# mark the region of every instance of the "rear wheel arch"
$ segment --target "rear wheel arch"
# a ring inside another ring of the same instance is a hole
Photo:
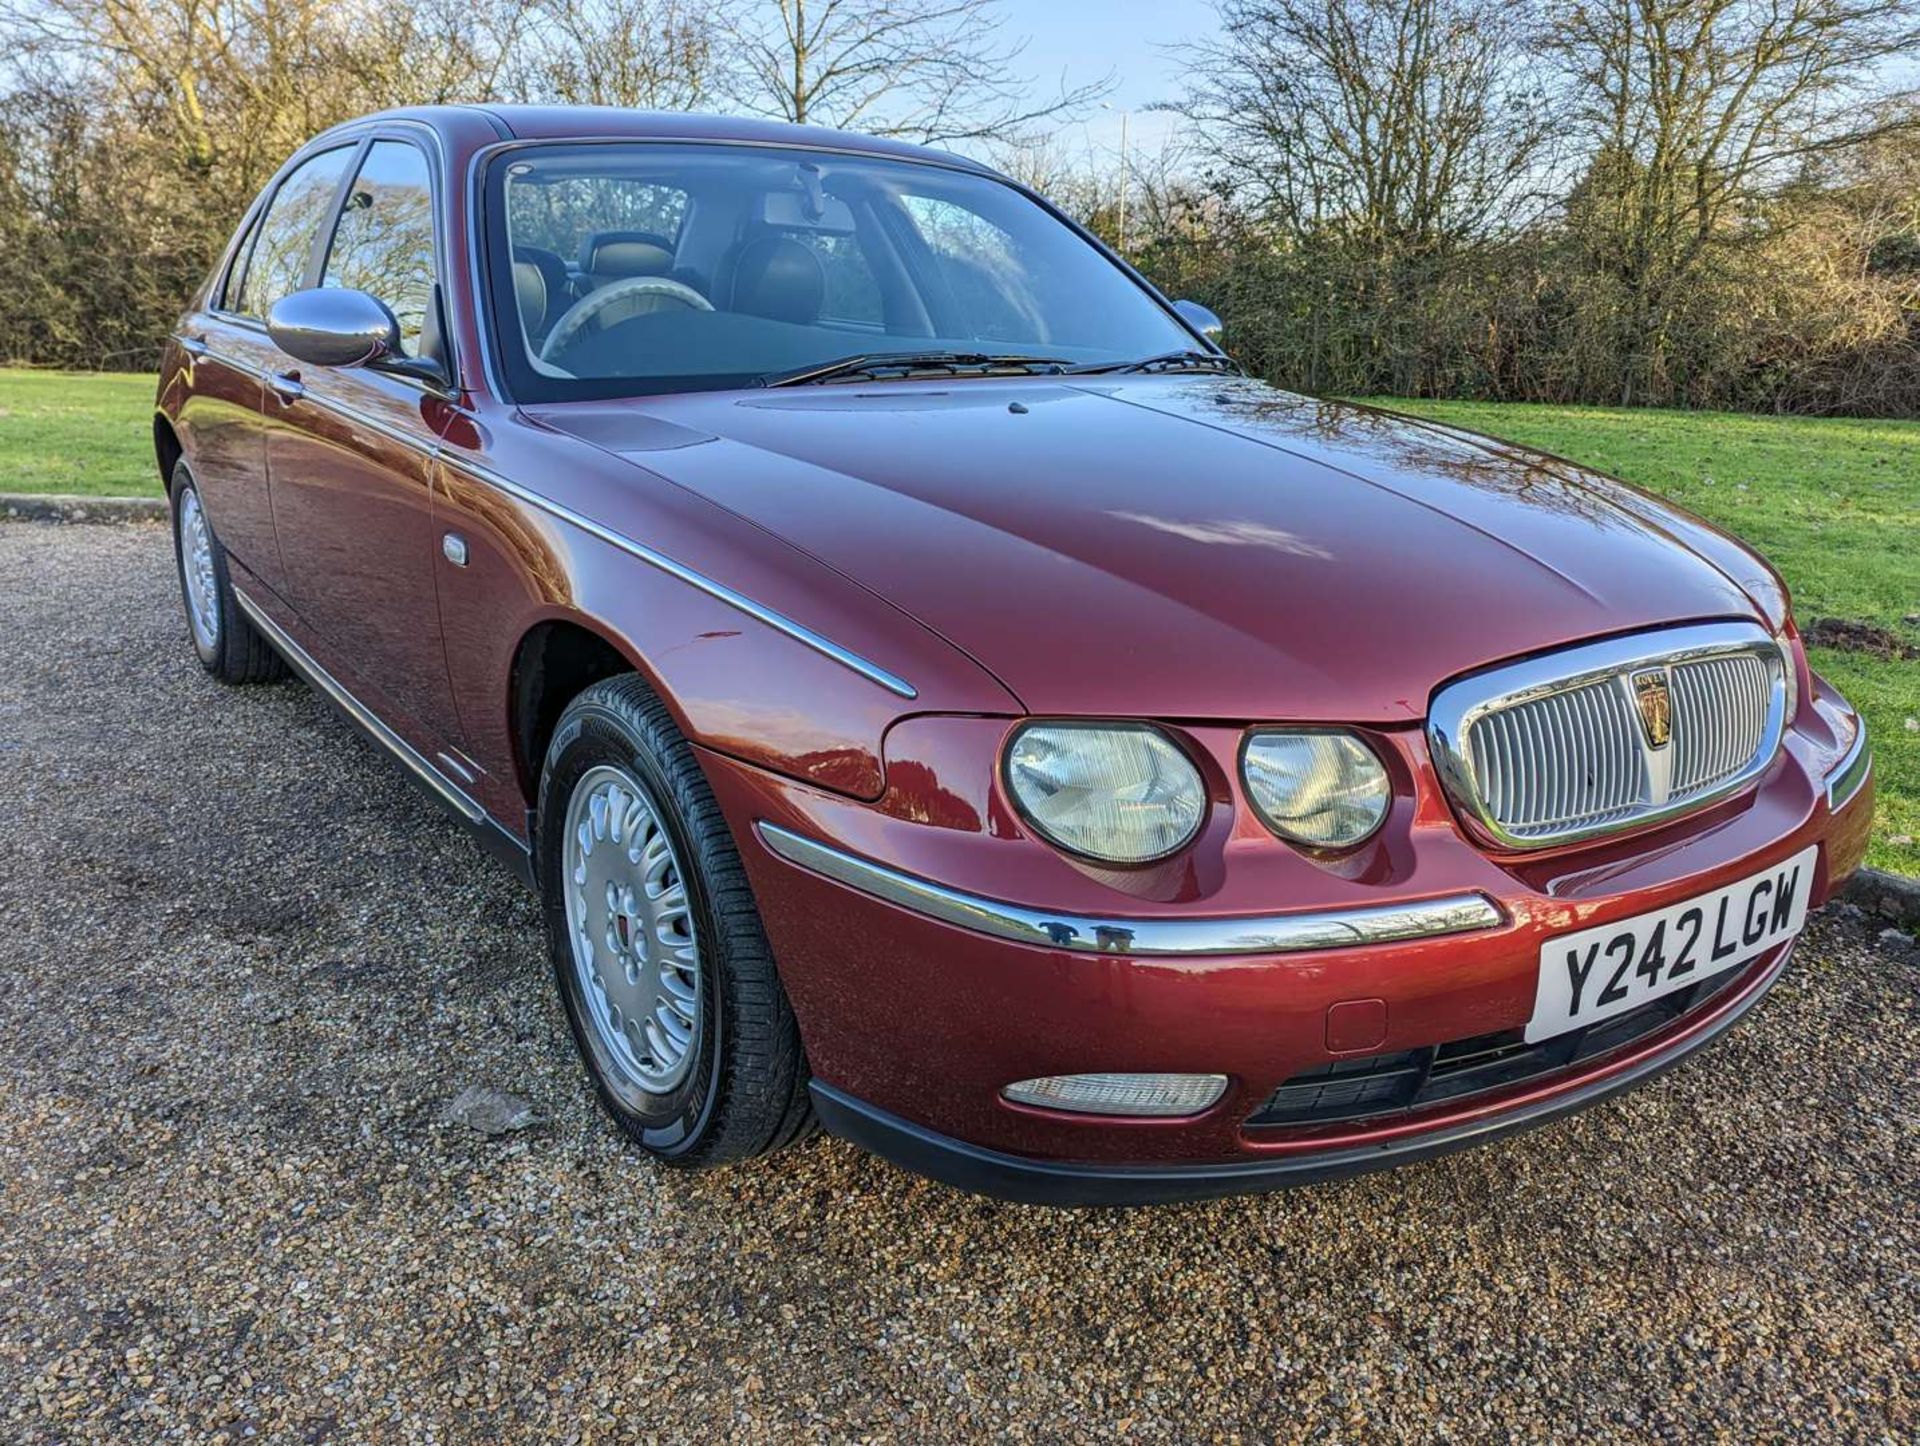
[[[153,421],[153,434],[157,465],[164,489],[171,496],[176,468],[184,455],[184,447],[172,422],[164,412],[156,411]]]

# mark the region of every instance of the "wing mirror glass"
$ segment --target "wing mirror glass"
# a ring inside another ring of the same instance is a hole
[[[1218,346],[1223,343],[1224,325],[1218,316],[1210,309],[1194,301],[1182,299],[1174,302],[1174,308],[1184,321],[1207,340]]]

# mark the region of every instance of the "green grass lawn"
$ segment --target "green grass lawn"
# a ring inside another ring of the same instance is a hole
[[[1582,462],[1661,494],[1747,540],[1770,559],[1790,584],[1800,626],[1824,617],[1864,620],[1888,629],[1909,644],[1920,645],[1920,627],[1902,620],[1920,613],[1920,422],[1797,418],[1736,414],[1381,399],[1376,403],[1513,440]],[[1907,721],[1920,716],[1920,661],[1885,661],[1861,654],[1814,647],[1812,664],[1864,711],[1874,741],[1879,804],[1870,863],[1913,875],[1920,870],[1920,732],[1907,731]]]
[[[1920,422],[1807,419],[1734,414],[1466,403],[1386,401],[1382,403],[1564,455],[1661,493],[1750,541],[1771,559],[1790,583],[1802,627],[1821,616],[1863,620],[1888,628],[1909,643],[1920,644],[1920,627],[1902,620],[1920,612]],[[0,368],[0,492],[58,492],[97,495],[158,495],[149,425],[155,382],[147,375],[49,373]],[[1864,709],[1875,739],[1880,804],[1870,862],[1920,875],[1920,732],[1906,731],[1906,720],[1920,716],[1920,661],[1883,661],[1859,654],[1814,648],[1813,665]]]
[[[76,374],[0,368],[0,493],[44,493],[119,496],[157,496],[162,492],[155,462],[150,421],[157,383],[152,374]]]

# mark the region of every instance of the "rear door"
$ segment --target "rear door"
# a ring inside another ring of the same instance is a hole
[[[337,674],[422,752],[446,765],[460,738],[445,662],[433,570],[440,546],[430,506],[435,444],[453,412],[443,391],[421,380],[369,368],[306,367],[277,353],[265,395],[268,473],[290,600]],[[427,150],[403,135],[377,135],[362,154],[308,278],[310,284],[363,290],[386,303],[400,323],[403,351],[408,357],[438,359],[441,355],[434,166]]]
[[[262,400],[262,380],[280,355],[266,334],[264,318],[270,302],[298,286],[356,149],[349,144],[315,154],[290,170],[268,194],[208,298],[206,308],[186,319],[179,339],[193,361],[188,390],[181,409],[181,423],[191,438],[194,474],[205,507],[223,547],[254,576],[279,593],[286,582],[268,492]]]

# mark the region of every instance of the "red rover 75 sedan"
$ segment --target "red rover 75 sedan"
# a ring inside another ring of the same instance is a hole
[[[1167,1200],[1267,1188],[1413,1160],[1565,1114],[1649,1078],[1727,1031],[1778,979],[1806,917],[1862,859],[1871,808],[1870,759],[1859,715],[1809,668],[1779,577],[1737,541],[1666,503],[1560,460],[1430,423],[1277,391],[1239,373],[1204,308],[1169,300],[1039,196],[958,157],[820,129],[616,111],[450,107],[370,116],[312,140],[262,193],[166,348],[155,421],[192,641],[208,671],[230,683],[304,674],[541,892],[558,986],[585,1064],[611,1116],[661,1162],[706,1166],[779,1148],[820,1125],[920,1172],[1004,1197],[1064,1203]]]

